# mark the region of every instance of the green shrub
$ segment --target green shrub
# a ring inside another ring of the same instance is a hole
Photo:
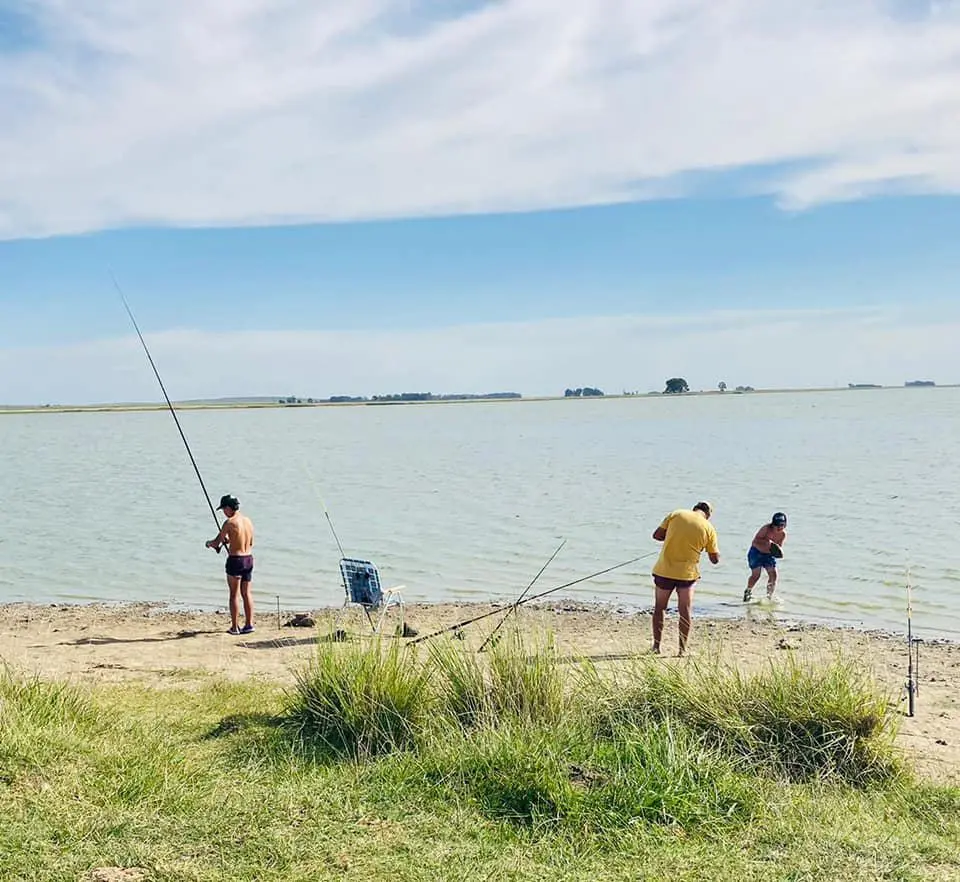
[[[889,700],[870,679],[850,662],[837,660],[825,668],[805,666],[790,656],[780,664],[771,664],[751,675],[715,663],[674,666],[651,662],[637,662],[631,672],[631,683],[613,703],[607,726],[619,720],[678,720],[707,737],[711,743],[751,764],[763,767],[790,781],[837,777],[856,786],[894,777],[902,770],[893,742],[897,722],[889,709]]]
[[[432,703],[429,667],[422,664],[396,641],[385,650],[378,640],[366,646],[338,647],[332,644],[321,644],[307,668],[297,675],[295,691],[283,723],[301,744],[319,748],[322,752],[355,757],[371,756],[410,747],[421,728]]]

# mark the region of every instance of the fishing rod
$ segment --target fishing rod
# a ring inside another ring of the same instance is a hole
[[[111,278],[143,347],[177,427],[204,494],[219,533],[221,525],[197,464],[173,406],[167,393],[157,368],[130,307],[114,274],[111,271]],[[220,553],[221,548],[217,546],[216,551]]]
[[[908,655],[908,679],[906,684],[908,701],[908,716],[913,717],[915,713],[915,698],[919,690],[919,640],[915,641],[912,635],[912,597],[910,579],[908,574],[906,589],[907,593],[907,633]],[[914,653],[916,649],[916,665],[914,665]]]
[[[631,559],[622,563],[609,567],[587,576],[580,578],[528,597],[514,605],[519,606],[547,596],[556,592],[593,579],[659,553],[657,550]],[[440,630],[419,637],[411,641],[407,645],[413,645],[449,632],[459,630],[464,627],[498,614],[511,608],[514,604],[507,606],[503,606],[488,612],[454,624]]]
[[[316,481],[305,461],[301,463],[311,483],[323,510],[327,522],[333,535],[342,559],[346,557],[343,549]]]
[[[492,632],[486,637],[478,649],[478,652],[483,652],[485,648],[492,640],[511,614],[516,610],[529,591],[566,543],[566,537],[564,539],[520,595],[517,601],[509,608],[504,616],[496,626]]]

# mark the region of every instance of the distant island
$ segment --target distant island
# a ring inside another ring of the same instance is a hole
[[[904,385],[907,387],[932,387],[936,385],[934,381],[928,380],[915,380],[911,381],[907,381]]]

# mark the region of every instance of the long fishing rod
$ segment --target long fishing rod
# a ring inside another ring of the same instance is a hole
[[[331,519],[316,481],[305,461],[302,465],[311,483],[319,501],[340,553],[341,559],[345,558],[346,556]]]
[[[197,464],[173,406],[167,393],[160,375],[131,309],[115,276],[111,271],[111,278],[143,347],[177,427],[204,494],[218,531],[222,528]],[[216,550],[219,555],[221,549],[217,546]]]
[[[657,550],[637,557],[594,573],[528,597],[515,604],[519,606],[534,601],[564,589],[598,577],[659,553]],[[489,618],[511,608],[514,604],[510,604],[460,622],[410,641],[407,645],[413,645],[449,632],[458,630],[473,623]]]
[[[506,613],[490,634],[483,641],[478,649],[478,652],[483,652],[485,648],[492,640],[511,614],[515,611],[526,596],[529,591],[566,543],[566,537],[557,548],[523,591],[517,600],[509,608]]]

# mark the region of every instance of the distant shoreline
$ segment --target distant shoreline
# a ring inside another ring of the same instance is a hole
[[[620,394],[580,397],[559,395],[510,398],[486,397],[399,401],[395,400],[332,401],[320,400],[289,403],[278,400],[264,401],[224,400],[173,402],[175,409],[181,410],[295,409],[325,407],[383,407],[441,405],[516,404],[551,401],[595,401],[628,399],[643,400],[669,398],[678,399],[693,397],[733,397],[778,394],[849,393],[861,393],[896,390],[920,392],[942,389],[960,388],[960,384],[945,384],[933,386],[902,386],[814,387],[753,389],[749,391],[725,390],[703,390],[672,394],[659,392]],[[144,402],[140,403],[110,403],[75,405],[0,405],[0,416],[53,413],[109,413],[162,411],[167,409],[165,402]]]

